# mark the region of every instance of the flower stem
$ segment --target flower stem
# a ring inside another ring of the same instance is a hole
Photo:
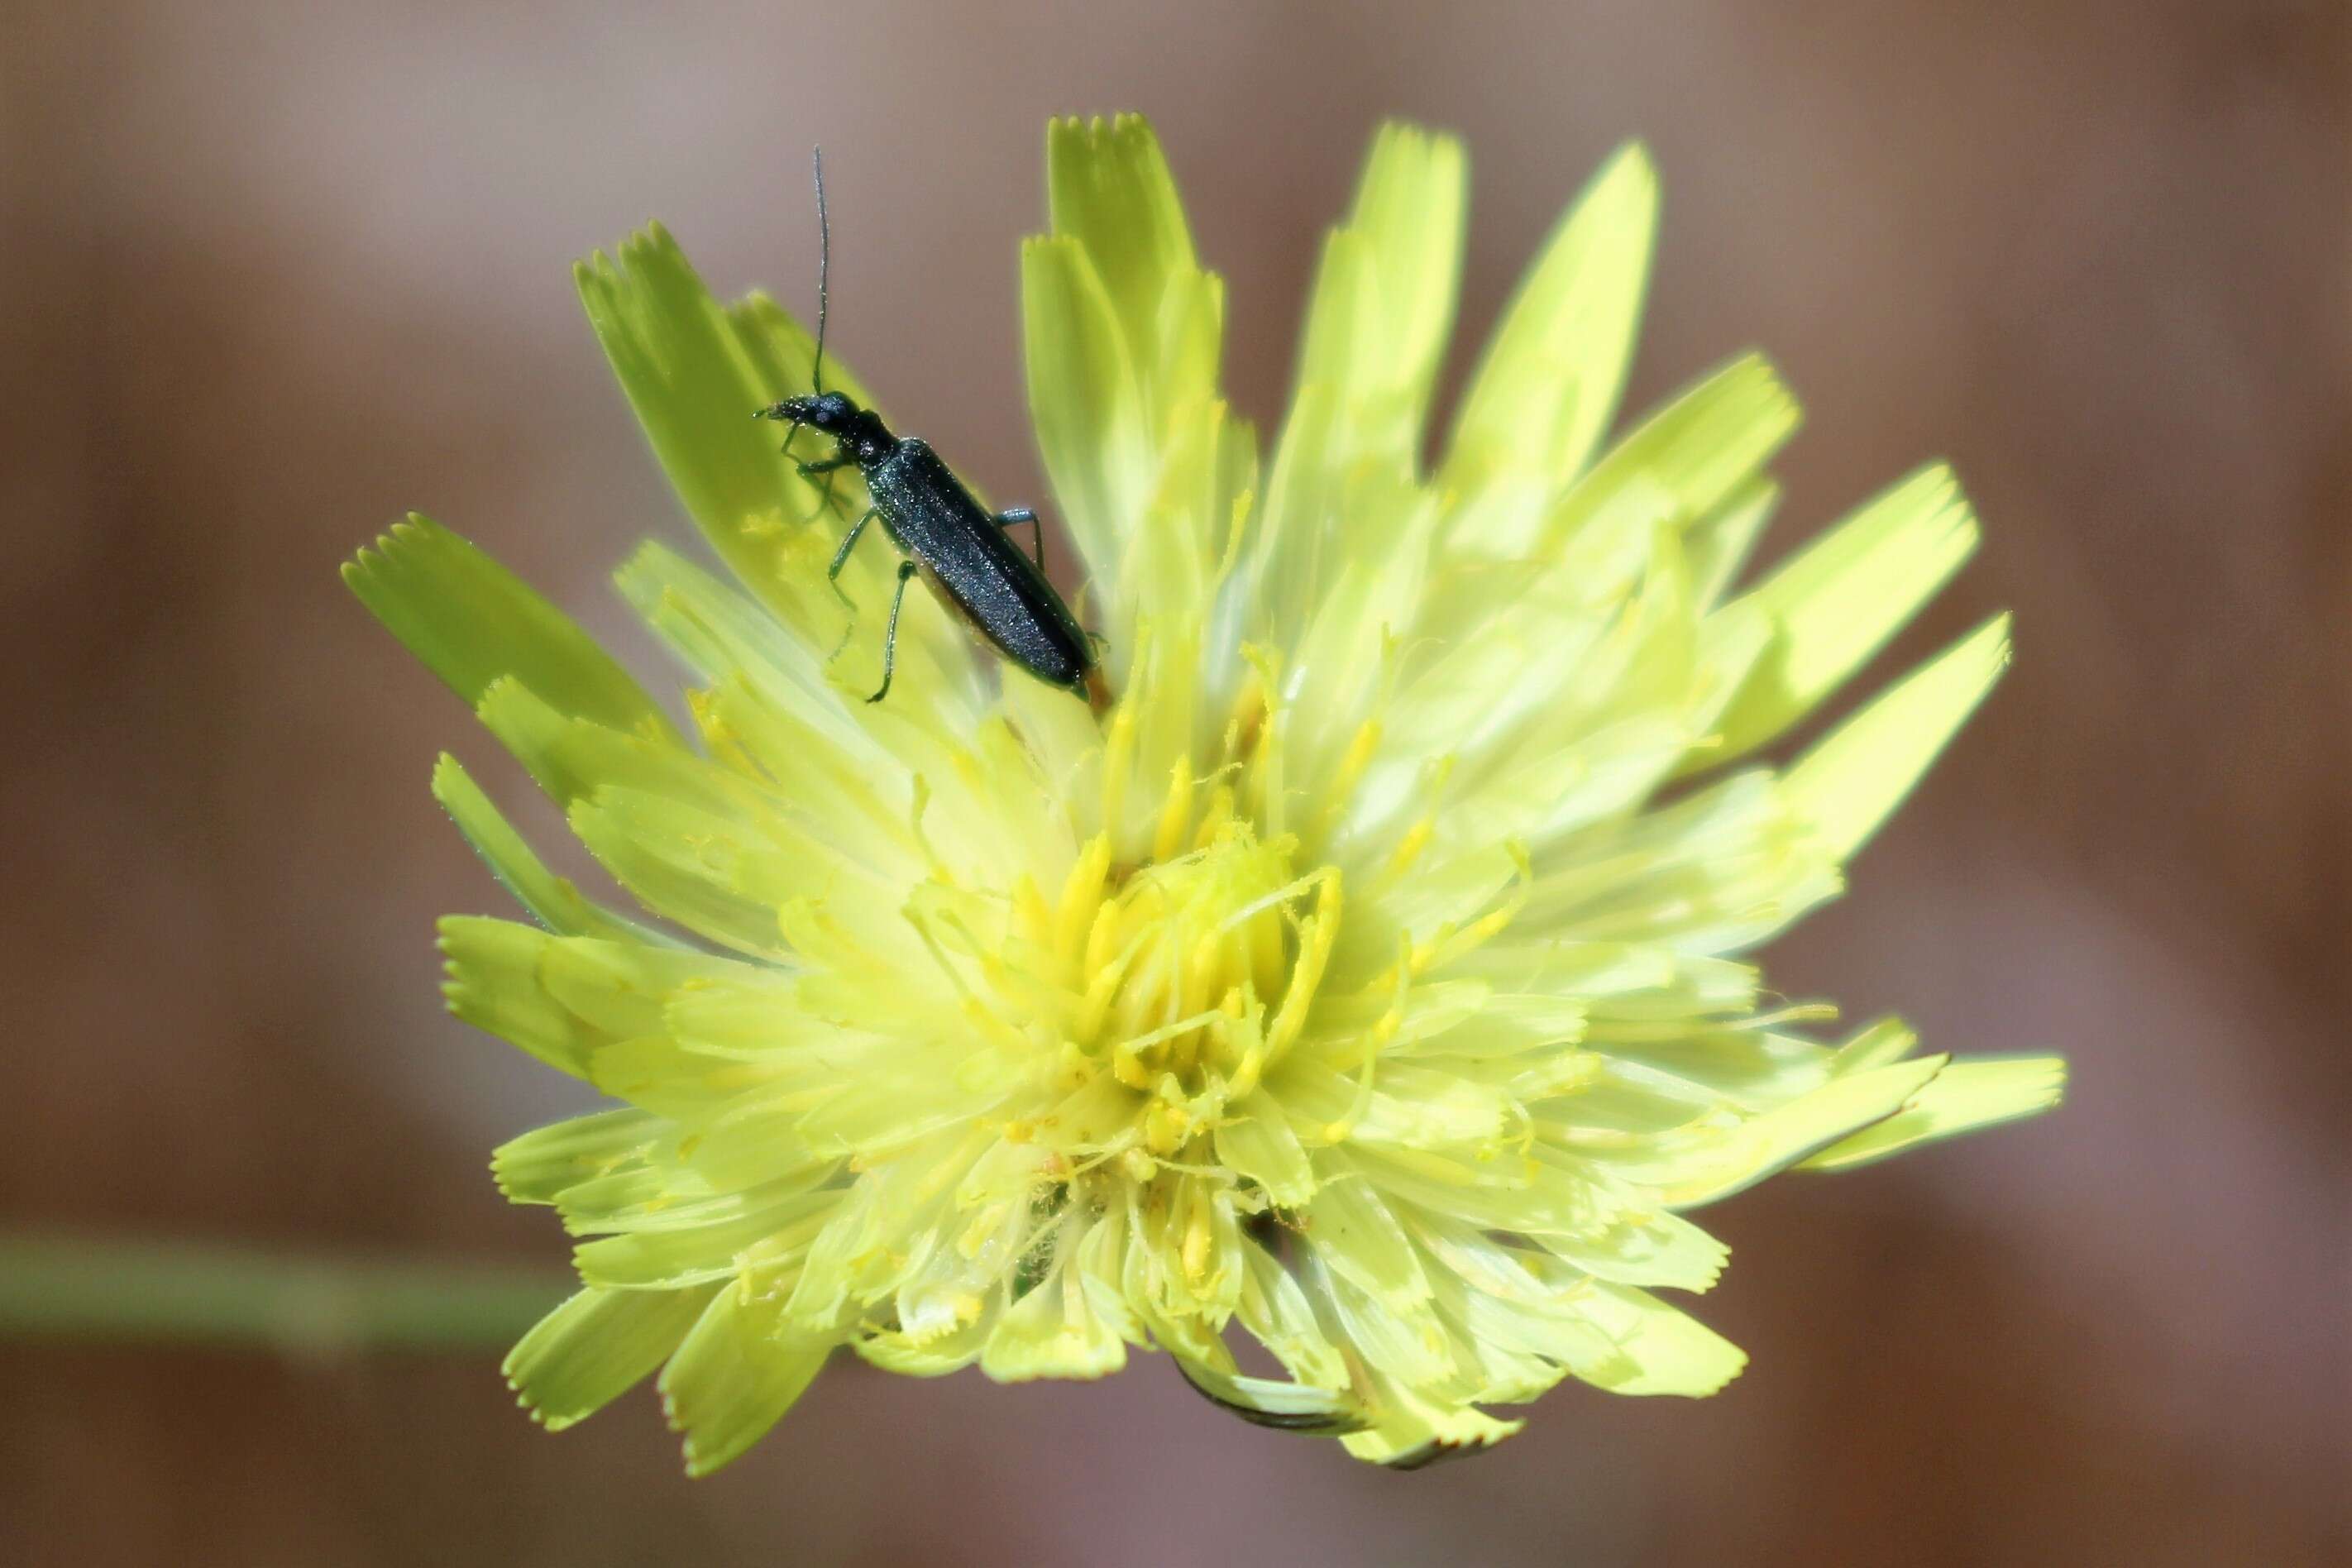
[[[331,1359],[373,1350],[500,1350],[563,1298],[568,1283],[550,1272],[289,1256],[228,1246],[0,1234],[0,1339],[101,1340],[271,1349],[293,1358]]]

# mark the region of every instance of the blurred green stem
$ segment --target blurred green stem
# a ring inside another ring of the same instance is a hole
[[[327,1259],[218,1246],[0,1235],[0,1340],[32,1338],[184,1343],[270,1349],[290,1356],[322,1360],[369,1350],[501,1350],[565,1296],[571,1283],[554,1274],[430,1264]]]

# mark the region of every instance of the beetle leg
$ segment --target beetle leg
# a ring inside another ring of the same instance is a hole
[[[843,539],[828,568],[828,581],[835,583],[837,591],[837,578],[859,537],[875,514],[875,508],[870,508],[854,523]]]
[[[993,520],[1001,529],[1008,530],[1026,523],[1033,528],[1033,548],[1035,563],[1042,572],[1045,566],[1042,540],[1042,524],[1034,510],[1026,506],[1008,509],[996,514]]]
[[[804,479],[813,479],[821,475],[824,480],[817,507],[809,514],[812,518],[833,510],[836,470],[852,465],[854,459],[837,457],[834,458],[796,464],[796,470]]]
[[[822,474],[824,480],[817,506],[807,515],[812,519],[833,509],[836,470],[854,464],[854,459],[846,458],[834,458],[795,463],[796,472],[804,479],[813,480]]]
[[[881,685],[868,700],[869,704],[882,700],[889,689],[895,668],[895,646],[900,611],[908,584],[918,570],[916,562],[911,559],[901,560],[898,573],[897,586],[886,633],[885,663]]]

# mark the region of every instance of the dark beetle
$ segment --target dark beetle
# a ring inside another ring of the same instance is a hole
[[[1041,680],[1084,696],[1098,713],[1108,704],[1108,692],[1094,659],[1091,639],[1044,574],[1042,527],[1032,510],[1019,507],[992,515],[921,438],[894,437],[877,416],[838,392],[824,392],[821,380],[828,300],[829,241],[820,152],[814,160],[821,240],[818,316],[810,395],[787,398],[754,415],[791,422],[784,450],[804,426],[836,443],[834,458],[797,465],[803,478],[856,466],[865,479],[871,504],[845,534],[828,568],[828,579],[835,582],[867,523],[877,517],[903,554],[887,627],[883,682],[868,701],[880,702],[891,685],[898,618],[908,582],[919,570],[943,600],[1008,658]],[[1034,563],[1005,538],[1006,530],[1025,523],[1033,528]]]
[[[1106,699],[1089,637],[1043,571],[1042,526],[1030,508],[988,513],[940,457],[920,437],[895,437],[874,412],[860,408],[843,394],[834,392],[785,399],[759,415],[808,426],[836,442],[837,456],[799,467],[810,478],[852,465],[863,475],[872,505],[850,528],[831,563],[827,576],[835,579],[869,521],[877,518],[907,559],[901,562],[886,635],[884,680],[868,701],[880,701],[890,687],[899,610],[908,582],[919,571],[951,607],[1012,661],[1041,680],[1086,696],[1099,708]],[[1007,529],[1032,526],[1036,559],[1024,553],[1004,536]]]

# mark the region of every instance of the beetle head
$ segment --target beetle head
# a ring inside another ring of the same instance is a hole
[[[836,441],[841,453],[864,467],[882,460],[894,444],[894,438],[874,412],[861,408],[839,391],[788,398],[760,411],[757,416],[789,421],[795,428],[805,426]]]

